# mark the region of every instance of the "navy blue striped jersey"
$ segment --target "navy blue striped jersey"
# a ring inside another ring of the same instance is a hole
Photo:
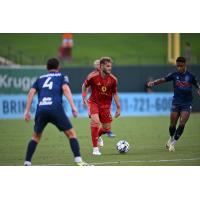
[[[59,72],[50,72],[47,74],[43,75],[39,77],[33,85],[32,88],[35,88],[38,94],[38,102],[37,109],[50,109],[55,106],[58,105],[62,105],[62,98],[63,94],[62,87],[63,84],[69,84],[69,81],[67,76],[65,76]]]
[[[165,78],[166,81],[173,81],[174,93],[173,99],[173,103],[178,104],[191,104],[192,102],[193,97],[192,94],[192,85],[194,85],[197,89],[199,84],[197,81],[195,76],[188,71],[185,71],[187,72],[180,74],[182,73],[176,72],[168,74]]]

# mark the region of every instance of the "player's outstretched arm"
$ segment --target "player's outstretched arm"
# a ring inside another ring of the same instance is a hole
[[[63,93],[68,100],[69,103],[71,107],[73,116],[75,117],[79,116],[78,115],[77,109],[74,103],[71,91],[68,85],[66,84],[65,83],[62,87]]]
[[[159,78],[161,79],[157,79],[153,81],[148,82],[147,85],[150,87],[154,87],[152,86],[158,85],[167,81],[166,80],[165,78]]]
[[[200,87],[197,91],[197,92],[200,97]]]
[[[82,89],[82,95],[83,105],[86,106],[87,106],[87,95],[89,88],[86,87],[84,83],[83,82]]]
[[[24,119],[27,121],[29,121],[31,117],[30,113],[30,109],[34,96],[36,93],[36,89],[35,88],[31,88],[28,94],[27,99],[26,106],[24,114]]]
[[[120,116],[121,113],[120,104],[118,93],[115,93],[113,96],[117,109],[115,115],[116,118]]]

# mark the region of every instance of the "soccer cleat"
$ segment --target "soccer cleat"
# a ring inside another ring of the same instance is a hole
[[[102,137],[99,137],[98,140],[98,144],[101,148],[102,146],[103,148],[104,144]]]
[[[30,161],[25,161],[24,164],[24,166],[31,166],[32,165]]]
[[[92,165],[91,165],[83,161],[82,161],[75,163],[79,166],[94,166]]]
[[[93,149],[93,153],[91,154],[96,155],[98,156],[102,154],[101,153],[98,148],[98,147],[94,148]]]
[[[175,151],[175,148],[173,144],[170,144],[169,149],[170,153],[171,152]]]
[[[115,137],[116,135],[110,131],[106,133],[108,137]]]
[[[166,149],[170,150],[169,149],[170,145],[172,141],[171,136],[170,138],[166,144]]]

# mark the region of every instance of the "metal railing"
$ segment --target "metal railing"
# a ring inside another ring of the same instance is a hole
[[[30,56],[28,55],[24,52],[20,50],[17,50],[10,46],[6,46],[6,47],[0,45],[0,56],[6,59],[7,60],[11,61],[12,63],[22,65],[20,64],[24,64],[37,65],[35,56]],[[4,65],[6,64],[5,62]]]

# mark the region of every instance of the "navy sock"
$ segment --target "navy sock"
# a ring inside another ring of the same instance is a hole
[[[81,156],[80,153],[80,149],[78,141],[76,138],[70,138],[69,140],[71,149],[74,155],[74,157],[80,157]]]
[[[37,142],[33,140],[30,140],[30,141],[27,148],[26,156],[25,161],[30,161],[30,163],[33,155],[33,154],[35,151],[37,144]]]
[[[179,125],[174,136],[174,139],[177,140],[180,138],[184,130],[185,125]]]
[[[170,126],[169,129],[170,136],[173,137],[175,133],[176,129],[176,127],[172,126]]]

